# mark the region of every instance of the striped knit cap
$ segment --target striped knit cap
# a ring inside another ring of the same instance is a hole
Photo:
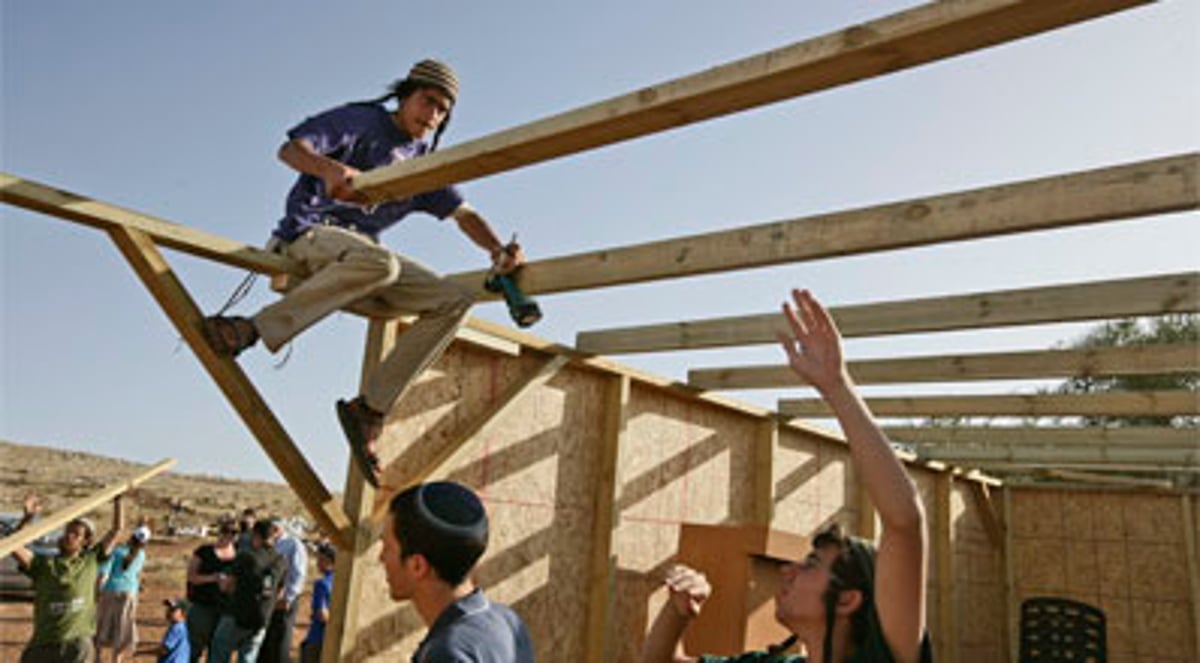
[[[417,84],[435,87],[443,91],[450,97],[451,103],[456,103],[459,87],[457,76],[450,66],[440,61],[432,59],[424,59],[413,65],[408,74],[407,80]]]

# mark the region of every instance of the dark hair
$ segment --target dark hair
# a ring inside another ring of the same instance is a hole
[[[316,554],[320,557],[324,558],[331,562],[336,562],[336,548],[332,545],[323,543],[316,546]]]
[[[401,559],[420,553],[433,568],[440,579],[453,586],[461,585],[486,549],[488,540],[488,524],[486,511],[477,496],[469,488],[453,482],[435,482],[412,487],[395,496],[390,503],[390,511],[393,516],[393,531],[401,547]]]
[[[252,532],[260,537],[265,542],[269,540],[270,538],[272,527],[272,522],[267,520],[260,520],[255,522],[252,528]]]
[[[838,553],[831,566],[829,583],[823,596],[826,615],[825,650],[825,663],[829,663],[832,655],[832,636],[837,602],[841,591],[856,590],[862,592],[862,604],[851,616],[851,642],[861,644],[865,641],[871,628],[875,559],[875,547],[865,540],[845,535],[839,525],[835,523],[818,533],[813,540],[813,548],[837,547]]]
[[[403,105],[405,99],[415,92],[424,89],[443,89],[427,82],[417,81],[406,78],[397,80],[390,85],[388,93],[377,98],[364,102],[370,104],[381,104],[390,99],[396,99],[399,105]],[[453,108],[451,107],[436,130],[430,145],[430,153],[436,151],[442,135],[450,123]]]

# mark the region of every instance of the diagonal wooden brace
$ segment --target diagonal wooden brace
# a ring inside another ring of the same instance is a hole
[[[263,449],[319,525],[333,536],[340,546],[348,546],[351,532],[349,519],[308,463],[249,379],[233,359],[217,355],[208,344],[201,331],[202,313],[174,273],[153,241],[146,233],[126,227],[109,228],[109,234],[139,277],[248,427]]]

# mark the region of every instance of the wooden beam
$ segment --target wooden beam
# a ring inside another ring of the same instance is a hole
[[[1067,469],[1085,471],[1097,471],[1149,472],[1184,474],[1200,473],[1200,465],[1190,467],[1160,463],[1118,463],[1105,461],[1085,462],[1024,461],[972,461],[972,465],[991,472],[1027,472],[1039,469]],[[1011,480],[1006,478],[1005,484]]]
[[[165,459],[128,479],[111,484],[88,496],[74,502],[54,513],[46,516],[19,530],[0,539],[0,559],[4,558],[25,545],[62,527],[75,518],[84,515],[108,501],[131,490],[171,468],[176,463],[175,459]]]
[[[588,584],[588,614],[586,630],[586,660],[590,663],[597,663],[608,660],[608,643],[612,642],[609,632],[615,594],[614,570],[617,564],[613,554],[613,537],[619,515],[616,510],[619,453],[626,425],[631,382],[627,376],[612,376],[606,386],[604,418],[598,477],[593,496],[593,523]]]
[[[858,481],[857,496],[858,518],[858,528],[857,535],[868,540],[874,540],[877,535],[877,513],[864,481],[860,477]]]
[[[1200,370],[1200,355],[1195,344],[1179,344],[1076,350],[1051,350],[903,357],[899,358],[849,361],[846,367],[859,385],[882,384],[995,380],[1065,378],[1069,377],[1185,373]],[[771,388],[807,385],[786,364],[696,369],[688,371],[688,385],[706,390]]]
[[[1006,606],[1005,630],[1009,663],[1019,663],[1019,621],[1020,617],[1019,598],[1015,569],[1016,561],[1012,497],[1012,488],[1006,485],[1002,489],[1002,500],[1005,541],[1003,554],[1004,558]]]
[[[362,473],[358,463],[349,462],[342,505],[352,522],[354,535],[349,542],[349,547],[341,549],[335,563],[335,578],[328,622],[321,654],[322,663],[336,663],[349,659],[357,641],[361,588],[367,571],[365,565],[370,563],[369,552],[377,538],[370,519],[375,492]],[[386,359],[394,348],[398,334],[398,324],[394,321],[373,320],[369,324],[360,379],[360,389],[365,388],[368,374]]]
[[[1171,489],[1174,485],[1172,481],[1163,479],[1156,479],[1122,476],[1093,471],[1084,471],[1050,468],[1040,468],[1034,472],[1040,476],[1057,480],[1103,486],[1117,486],[1162,489]]]
[[[155,245],[151,237],[143,232],[123,226],[115,226],[108,232],[136,273],[259,443],[262,448],[319,525],[343,546],[347,545],[349,519],[308,463],[249,379],[233,359],[217,355],[208,344],[201,331],[201,312]]]
[[[989,461],[995,461],[1027,464],[1034,463],[1104,463],[1200,467],[1200,451],[1196,448],[1148,448],[1100,446],[1092,447],[1082,445],[1053,447],[997,446],[966,448],[920,447],[918,458],[967,465],[979,464],[986,468]]]
[[[1193,623],[1193,636],[1192,641],[1195,648],[1192,653],[1194,659],[1200,659],[1200,553],[1198,555],[1197,526],[1193,508],[1193,496],[1185,494],[1181,495],[1182,531],[1184,537],[1188,568],[1191,610]]]
[[[271,274],[295,271],[296,265],[279,255],[219,236],[130,210],[4,173],[0,173],[0,201],[23,208],[107,231],[123,228],[143,233],[152,238],[157,244],[228,265],[257,272]]]
[[[918,417],[931,416],[1016,416],[1025,417],[1111,415],[1148,416],[1200,415],[1200,392],[1181,390],[1166,391],[1136,391],[1081,394],[1027,394],[867,398],[866,403],[876,416]],[[780,414],[796,417],[827,417],[832,415],[822,399],[782,399],[777,403]]]
[[[1103,446],[1112,448],[1126,446],[1142,449],[1159,448],[1185,449],[1192,447],[1200,459],[1200,429],[1164,427],[1079,427],[955,426],[950,427],[932,426],[885,426],[884,430],[894,442],[918,444],[921,448],[936,444],[947,447],[966,446],[1043,446],[1047,445],[1093,447]]]
[[[414,470],[392,466],[384,468],[381,480],[381,489],[376,496],[373,519],[376,523],[384,517],[388,501],[394,494],[408,487],[425,481],[436,472],[466,444],[483,433],[506,413],[527,393],[549,381],[570,361],[568,357],[555,355],[550,357],[522,379],[512,385],[494,402],[478,416],[459,429],[449,441],[444,444],[427,464]]]
[[[937,638],[938,660],[947,661],[958,661],[958,630],[956,616],[958,609],[955,590],[956,586],[954,555],[954,535],[951,497],[953,489],[953,475],[949,472],[944,472],[937,475],[935,481],[935,518],[933,535],[937,553],[938,619]]]
[[[989,540],[998,551],[1003,549],[1005,532],[987,484],[980,482],[969,482],[969,488]]]
[[[779,423],[773,418],[764,418],[757,423],[757,427],[753,453],[754,463],[752,497],[752,523],[770,528],[773,521],[775,490],[774,467],[775,454],[778,447]]]
[[[905,300],[834,307],[829,310],[844,337],[849,338],[1091,320],[1200,311],[1200,272],[1185,273]],[[580,350],[600,354],[620,354],[775,343],[775,331],[785,329],[787,324],[779,312],[729,317],[580,332],[576,344]]]
[[[1047,3],[1040,0],[973,0],[950,3],[935,2],[831,33],[490,135],[417,159],[378,169],[355,178],[354,187],[375,201],[407,197],[425,191],[658,132],[913,67],[1086,20],[1141,4],[1146,0],[1103,0]]]

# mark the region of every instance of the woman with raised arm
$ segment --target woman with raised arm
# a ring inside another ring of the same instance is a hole
[[[680,642],[685,628],[702,609],[712,589],[701,572],[677,565],[665,580],[670,595],[645,641],[642,663],[699,661],[708,662],[837,662],[928,663],[933,660],[925,623],[927,556],[926,518],[918,492],[857,390],[845,366],[840,333],[828,312],[808,291],[793,290],[794,306],[784,303],[783,312],[793,333],[779,337],[793,371],[818,390],[839,422],[850,448],[852,463],[883,523],[878,548],[868,541],[843,535],[836,525],[817,534],[807,558],[784,566],[775,598],[777,621],[793,634],[787,641],[767,651],[749,652],[735,657],[688,657]],[[808,656],[783,653],[802,643]]]

